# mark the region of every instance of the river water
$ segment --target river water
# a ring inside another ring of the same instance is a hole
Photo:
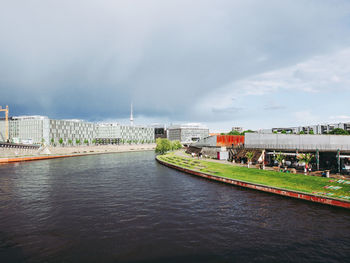
[[[0,165],[0,262],[243,262],[344,262],[350,259],[350,211],[245,189],[210,181],[169,169],[155,162],[153,152],[135,152],[87,156],[12,164]]]

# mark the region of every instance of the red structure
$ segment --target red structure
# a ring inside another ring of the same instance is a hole
[[[222,146],[229,147],[233,145],[235,146],[239,145],[243,145],[244,143],[244,136],[242,135],[216,135],[217,138],[216,143],[217,146]]]

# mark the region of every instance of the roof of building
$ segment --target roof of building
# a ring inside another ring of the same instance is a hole
[[[44,119],[48,119],[48,116],[36,115],[24,115],[22,116],[13,116],[13,119],[16,120],[20,120],[35,119],[43,120]]]

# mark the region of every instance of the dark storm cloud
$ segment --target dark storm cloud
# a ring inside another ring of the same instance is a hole
[[[0,11],[0,69],[1,105],[9,104],[13,114],[43,114],[59,118],[83,118],[93,120],[105,118],[122,118],[128,116],[130,101],[134,103],[136,112],[148,117],[168,117],[174,120],[189,121],[224,118],[228,117],[215,105],[208,105],[214,115],[206,116],[201,111],[192,111],[198,100],[209,92],[242,78],[296,63],[316,54],[330,51],[348,43],[349,29],[343,26],[344,19],[348,16],[349,5],[344,1],[158,1],[14,1],[3,2]]]

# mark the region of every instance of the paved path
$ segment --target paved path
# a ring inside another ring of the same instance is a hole
[[[64,156],[68,157],[75,156],[94,154],[111,153],[125,152],[138,151],[149,151],[155,149],[155,144],[139,144],[137,145],[103,145],[85,146],[63,147],[48,147],[48,152],[39,153],[38,150],[30,150],[32,151],[16,149],[0,150],[0,162],[9,162],[4,159],[11,159],[13,162],[16,158],[19,161],[24,158],[45,159],[36,157],[56,158]]]

